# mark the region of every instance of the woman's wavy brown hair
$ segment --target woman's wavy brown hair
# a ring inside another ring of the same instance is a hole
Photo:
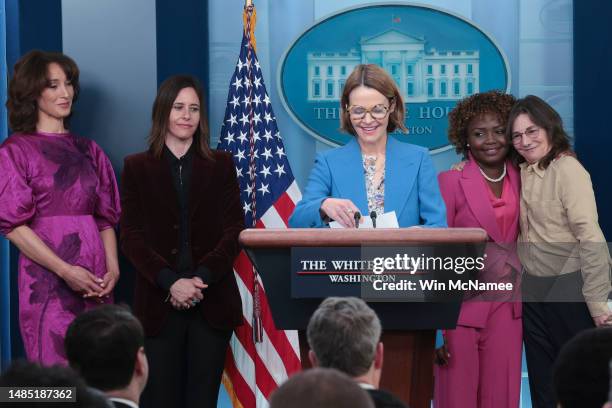
[[[13,132],[24,133],[35,132],[38,119],[38,109],[37,100],[48,85],[48,68],[51,63],[56,63],[61,67],[74,89],[73,104],[78,99],[79,91],[79,69],[75,62],[69,57],[61,53],[33,50],[21,57],[14,66],[13,77],[9,80],[8,91],[8,98],[6,103],[9,119],[9,126]],[[71,114],[64,119],[64,127],[68,128]]]
[[[349,96],[352,91],[359,86],[363,86],[374,89],[384,95],[389,101],[390,105],[394,105],[394,111],[389,114],[389,120],[386,132],[390,133],[398,129],[406,132],[407,130],[404,124],[405,106],[399,90],[395,82],[384,69],[374,64],[362,64],[356,66],[345,82],[340,102],[341,106],[341,129],[355,136],[356,132],[352,125],[349,114],[347,109],[349,104]]]
[[[554,159],[563,154],[569,155],[576,157],[571,147],[569,138],[563,127],[562,117],[546,102],[540,98],[534,95],[530,95],[518,100],[511,111],[508,118],[507,135],[510,139],[512,136],[512,126],[516,118],[522,114],[527,114],[533,123],[546,131],[552,149],[538,162],[538,167],[542,169],[546,169]],[[518,162],[526,162],[522,156],[518,155]]]
[[[160,86],[152,109],[152,127],[148,139],[149,148],[155,157],[161,157],[165,141],[171,109],[180,91],[185,88],[194,88],[200,102],[200,121],[195,133],[193,142],[196,152],[202,157],[208,159],[213,160],[213,155],[209,145],[209,131],[206,113],[206,106],[201,87],[198,80],[194,77],[189,75],[176,75],[166,79]]]
[[[474,118],[487,113],[496,114],[502,126],[506,126],[509,114],[516,100],[512,95],[497,90],[487,91],[488,92],[477,93],[461,100],[449,114],[448,140],[455,146],[456,152],[467,158],[467,150],[468,152],[467,140],[468,136],[467,131],[469,124]],[[512,147],[509,151],[513,152]]]

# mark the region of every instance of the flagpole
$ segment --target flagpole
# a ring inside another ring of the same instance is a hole
[[[252,57],[255,46],[254,27],[256,19],[254,18],[255,10],[251,0],[246,0],[245,5],[244,29],[248,40],[247,61],[247,76],[252,83],[253,81],[253,70]],[[253,224],[249,227],[255,228],[257,219],[256,180],[255,146],[253,116],[254,112],[251,108],[249,115],[249,121],[250,169],[249,173],[252,193],[251,203]],[[253,315],[252,319],[253,339],[255,343],[261,343],[263,340],[263,327],[261,313],[260,285],[257,271],[253,264]],[[252,86],[248,92],[248,104],[251,105],[254,91]]]
[[[240,195],[245,215],[245,223],[248,228],[287,228],[289,214],[301,196],[287,158],[270,99],[267,93],[256,52],[255,30],[256,22],[256,10],[253,0],[244,0],[242,15],[244,24],[238,60],[231,78],[222,130],[217,149],[232,153],[236,174],[241,189]],[[276,388],[291,374],[301,369],[297,331],[276,330],[262,281],[243,250],[234,265],[234,273],[241,295],[244,308],[245,327],[252,326],[245,331],[244,326],[234,331],[226,362],[226,373],[223,380],[235,407],[254,408],[263,403],[262,396],[266,401],[270,391]],[[282,365],[270,360],[267,353],[273,350],[280,357]]]

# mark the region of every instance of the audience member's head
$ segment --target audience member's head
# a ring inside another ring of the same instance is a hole
[[[297,408],[374,408],[374,404],[369,395],[350,378],[337,370],[322,368],[314,368],[296,374],[283,384],[271,395],[270,408],[284,408],[288,407]]]
[[[578,334],[563,347],[557,359],[554,370],[554,387],[559,405],[563,408],[601,408],[607,401],[610,382],[609,362],[612,358],[612,328],[598,328],[584,331]]]
[[[80,315],[72,322],[67,331],[65,341],[66,354],[71,366],[80,373],[90,386],[97,388],[113,396],[129,396],[124,394],[115,395],[113,391],[129,390],[136,397],[131,399],[137,401],[146,384],[148,376],[148,365],[146,356],[144,352],[144,336],[143,329],[140,323],[127,308],[116,305],[106,305],[85,312]]]
[[[383,356],[383,346],[380,342],[381,330],[380,321],[376,314],[363,300],[353,297],[330,297],[323,301],[310,319],[307,329],[308,342],[311,349],[309,356],[313,366],[318,366],[337,369],[354,378],[368,376],[370,385],[378,387]]]
[[[0,376],[0,387],[41,387],[45,388],[54,387],[74,387],[74,395],[76,402],[11,402],[3,402],[0,406],[8,408],[21,408],[25,407],[36,408],[107,408],[110,406],[102,394],[88,387],[75,371],[68,367],[58,366],[45,367],[35,363],[22,360],[17,360]]]

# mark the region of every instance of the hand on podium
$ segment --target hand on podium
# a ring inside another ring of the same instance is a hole
[[[360,211],[350,199],[327,198],[321,203],[321,212],[331,219],[341,224],[345,228],[355,228],[355,223],[354,214]]]

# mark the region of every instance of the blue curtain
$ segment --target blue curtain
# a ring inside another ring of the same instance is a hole
[[[0,236],[0,370],[5,368],[10,358],[11,351],[10,346],[10,292],[9,290],[10,284],[9,248],[8,241],[4,238]],[[5,102],[7,97],[7,69],[6,50],[5,46],[6,42],[6,19],[5,0],[0,0],[0,106],[0,143],[7,137],[7,114],[5,106]]]
[[[609,23],[612,18],[612,2],[605,0],[575,1],[573,3],[574,18],[573,22],[574,38],[574,118],[575,148],[580,160],[590,173],[595,192],[599,214],[599,223],[609,242],[612,238],[612,190],[609,179],[610,155],[612,148],[612,139],[609,134],[610,122],[609,96],[612,89],[612,79],[609,74],[612,70],[612,50],[607,46],[603,45],[601,41],[612,37],[612,27]]]

